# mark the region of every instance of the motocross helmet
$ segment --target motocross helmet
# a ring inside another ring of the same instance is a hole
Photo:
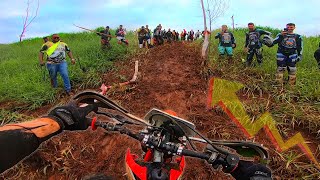
[[[264,35],[261,41],[263,44],[269,47],[272,47],[273,43],[273,38],[269,35]]]

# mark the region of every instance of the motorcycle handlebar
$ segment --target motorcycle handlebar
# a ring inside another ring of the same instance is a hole
[[[206,160],[209,160],[210,156],[210,155],[203,153],[201,153],[194,151],[186,149],[183,149],[181,153],[181,155],[187,156],[194,157]]]
[[[97,121],[94,118],[91,123],[92,129],[95,130],[97,126],[98,127],[102,127],[104,129],[108,131],[117,131],[121,133],[121,134],[125,134],[139,141],[147,146],[147,147],[171,154],[176,154],[180,156],[184,155],[185,156],[193,157],[206,160],[207,162],[213,166],[222,165],[226,171],[230,171],[234,169],[237,165],[239,161],[239,157],[231,154],[227,156],[226,157],[217,152],[205,153],[195,151],[186,149],[184,149],[185,146],[183,145],[170,142],[171,143],[162,143],[156,138],[155,138],[151,135],[138,133],[134,133],[127,129],[121,125],[116,125],[109,123]]]
[[[215,168],[219,167],[221,164],[224,172],[227,173],[233,172],[235,168],[237,168],[239,161],[239,157],[235,155],[231,154],[230,154],[226,156],[221,156],[221,153],[211,152],[211,154],[197,152],[195,151],[184,149],[181,154],[187,156],[199,158],[205,160]]]
[[[96,130],[97,127],[100,127],[108,131],[117,131],[121,133],[121,134],[125,134],[137,140],[142,141],[143,137],[140,134],[134,133],[129,130],[125,128],[124,128],[120,125],[109,123],[97,121],[97,118],[93,118],[91,121],[91,119],[87,119],[88,123],[91,127],[92,130]]]

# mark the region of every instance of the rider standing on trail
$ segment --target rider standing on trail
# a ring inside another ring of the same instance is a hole
[[[320,70],[320,42],[319,44],[319,48],[315,51],[314,56],[317,61],[319,70]]]
[[[236,46],[236,42],[234,36],[231,32],[228,31],[228,29],[227,25],[222,25],[221,30],[222,31],[216,34],[215,39],[219,39],[219,44],[218,48],[219,52],[219,55],[222,56],[225,54],[226,51],[227,55],[227,56],[232,57],[233,55],[233,48],[237,47]]]
[[[177,41],[177,35],[175,30],[172,31],[173,39],[172,37],[173,41]]]
[[[148,45],[151,45],[151,30],[150,30],[148,25],[147,24],[145,28],[148,33],[147,32],[147,37]]]
[[[166,33],[167,42],[170,43],[172,42],[173,38],[173,32],[172,34],[170,27]]]
[[[195,40],[199,39],[200,37],[201,32],[198,30],[195,35]]]
[[[128,42],[125,38],[126,32],[124,28],[123,30],[123,25],[120,25],[118,29],[117,29],[115,34],[117,39],[118,39],[118,44],[125,43],[127,46],[128,44]]]
[[[185,41],[186,37],[187,33],[186,35],[186,30],[185,29],[181,32],[180,37],[181,35],[181,41]]]
[[[179,31],[176,31],[176,41],[179,41]]]
[[[280,83],[281,85],[283,82],[284,71],[288,70],[288,81],[290,85],[295,85],[296,81],[296,73],[297,69],[296,67],[296,63],[302,60],[303,45],[302,36],[293,32],[295,28],[295,24],[293,23],[288,23],[285,28],[281,33],[277,35],[273,42],[273,45],[278,44],[277,59],[277,66],[276,81]]]
[[[160,34],[163,38],[165,41],[167,38],[167,32],[164,28],[160,33]]]
[[[271,33],[260,29],[256,29],[254,23],[250,22],[248,25],[249,32],[246,33],[245,50],[246,53],[247,51],[247,55],[246,66],[251,66],[251,65],[254,55],[256,55],[258,64],[260,65],[262,64],[262,60],[263,58],[261,49],[262,45],[262,44],[260,41],[260,37],[265,34],[266,35],[270,35]]]
[[[154,31],[154,38],[155,38],[158,45],[159,45],[163,44],[163,40],[164,41],[162,36],[162,32],[161,27],[162,29],[161,25],[158,25]]]
[[[190,41],[188,40],[193,41],[194,39],[194,32],[192,29],[188,34],[187,40]]]
[[[40,145],[40,144],[54,136],[59,134],[65,130],[85,130],[88,128],[88,124],[86,120],[85,107],[80,108],[73,105],[69,105],[65,106],[60,106],[55,108],[46,116],[31,121],[15,124],[10,124],[0,127],[0,173],[1,173],[10,168],[34,152]],[[258,179],[271,180],[271,173],[270,169],[263,165],[247,161],[240,160],[237,166],[230,174],[235,178],[240,180]],[[106,176],[102,177],[106,179]]]
[[[47,63],[46,63],[49,74],[51,79],[51,83],[52,87],[57,88],[58,84],[57,79],[57,73],[59,72],[63,80],[64,84],[64,88],[68,96],[71,92],[71,86],[68,74],[68,69],[66,59],[66,53],[67,53],[71,60],[71,64],[75,64],[75,59],[74,59],[71,51],[66,43],[60,41],[60,38],[58,34],[53,34],[52,37],[52,42],[50,41],[47,42],[41,47],[39,55],[39,61],[41,66],[42,66],[46,65],[43,59],[45,53],[47,57]]]
[[[100,36],[101,36],[101,47],[102,49],[111,48],[110,41],[112,37],[109,29],[109,26],[105,26],[107,27],[103,30],[102,30],[98,33],[96,34]]]
[[[139,48],[143,48],[144,42],[145,40],[147,43],[147,45],[149,45],[147,41],[148,41],[148,37],[146,36],[148,36],[148,32],[143,25],[138,31],[137,33],[138,33]]]

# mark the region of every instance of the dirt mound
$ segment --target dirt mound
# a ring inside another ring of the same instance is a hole
[[[142,117],[153,107],[165,110],[170,109],[176,112],[181,117],[189,120],[196,124],[198,130],[212,139],[245,139],[244,135],[237,128],[229,119],[226,115],[206,110],[206,105],[208,89],[208,83],[201,74],[201,59],[199,58],[200,48],[181,43],[168,44],[148,50],[145,54],[134,57],[128,62],[118,62],[118,69],[105,75],[105,84],[110,85],[121,82],[125,79],[130,79],[133,73],[135,60],[139,60],[139,80],[135,85],[121,89],[111,90],[108,95],[110,98],[115,100],[133,114]],[[125,172],[124,159],[125,151],[129,148],[140,156],[141,152],[139,143],[125,136],[116,134],[107,134],[101,130],[95,131],[88,130],[84,132],[67,132],[53,138],[41,146],[38,151],[20,165],[4,174],[4,177],[16,179],[79,179],[86,175],[94,173],[103,173],[113,176],[117,179],[125,179]],[[187,163],[183,179],[232,179],[232,177],[219,172],[214,171],[203,161],[192,158],[187,158]]]

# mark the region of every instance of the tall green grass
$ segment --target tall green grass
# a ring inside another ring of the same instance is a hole
[[[39,51],[43,43],[42,38],[35,38],[31,39],[28,39],[21,42],[10,44],[0,45],[1,56],[0,57],[0,76],[2,80],[0,82],[0,102],[5,101],[15,101],[29,105],[28,107],[32,109],[36,108],[45,103],[51,103],[55,101],[60,93],[63,92],[63,84],[61,78],[59,76],[59,88],[55,89],[51,88],[47,70],[44,69],[44,67],[40,68],[38,58]],[[84,88],[88,87],[93,88],[101,84],[102,80],[100,76],[103,73],[113,68],[113,62],[116,60],[125,58],[137,51],[137,41],[133,32],[129,32],[126,37],[129,41],[129,47],[117,44],[117,41],[114,37],[111,41],[112,49],[105,51],[101,50],[100,45],[100,36],[90,32],[83,32],[79,33],[59,33],[61,40],[68,44],[73,53],[74,57],[78,58],[82,66],[89,70],[86,72],[82,72],[78,63],[75,65],[71,65],[69,57],[67,59],[69,70],[69,74],[73,88],[78,87]],[[110,32],[114,35],[114,30]],[[44,72],[46,78],[44,79]],[[96,29],[100,30],[101,28]]]
[[[303,37],[304,47],[303,56],[303,60],[297,64],[297,84],[294,92],[299,95],[302,99],[306,101],[313,100],[320,101],[320,72],[317,66],[316,60],[314,59],[313,54],[317,48],[320,40],[319,36],[317,37]],[[270,48],[265,46],[263,48],[263,52],[264,60],[262,68],[254,68],[263,74],[266,79],[260,84],[267,88],[270,87],[270,82],[274,80],[274,75],[276,71],[276,54],[278,46],[276,45]],[[235,59],[246,59],[246,55],[243,51],[245,42],[245,33],[249,30],[241,28],[235,30],[233,33],[236,39],[237,43],[237,47],[234,51],[234,55]],[[257,27],[271,32],[274,39],[280,30],[267,27]],[[217,59],[216,53],[217,45],[218,41],[213,39],[213,43],[214,55],[210,57],[214,58],[212,59]],[[214,35],[219,31],[218,30],[212,34]]]
[[[320,73],[313,55],[318,46],[320,39],[319,37],[303,37],[303,49],[303,60],[297,64],[297,85],[293,88],[286,85],[283,90],[276,87],[275,79],[275,75],[277,67],[276,62],[276,54],[278,46],[276,45],[270,48],[265,46],[263,48],[263,63],[262,67],[254,67],[246,68],[241,61],[246,59],[246,53],[244,52],[245,34],[248,30],[246,29],[241,28],[233,30],[233,33],[236,39],[237,46],[234,50],[234,61],[233,65],[228,64],[227,61],[218,57],[217,49],[218,41],[212,38],[210,60],[212,66],[214,71],[219,71],[222,77],[234,81],[239,81],[246,85],[245,93],[250,92],[254,96],[262,92],[272,95],[270,100],[272,104],[270,110],[274,116],[278,117],[279,122],[286,122],[293,125],[293,128],[296,125],[302,124],[311,131],[316,133],[319,129],[320,125],[320,108],[319,104],[320,100]],[[268,27],[257,27],[272,32],[272,36],[275,38],[280,31],[279,29],[275,29]],[[211,34],[214,35],[220,30],[217,30]],[[254,57],[254,62],[256,62],[256,57]]]

